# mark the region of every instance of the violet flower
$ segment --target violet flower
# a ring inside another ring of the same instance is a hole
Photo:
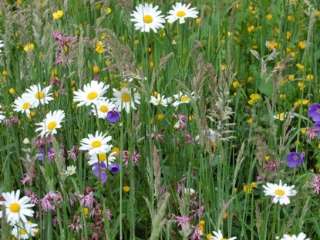
[[[118,110],[112,109],[114,110],[109,111],[107,114],[106,120],[110,123],[112,123],[113,124],[118,122],[119,120],[120,122],[121,115],[120,117],[120,112],[116,111]]]
[[[92,170],[94,175],[99,178],[102,183],[105,184],[107,180],[106,165],[104,163],[98,164],[100,163],[97,163],[93,165]]]
[[[319,103],[315,103],[311,105],[310,104],[308,111],[308,116],[315,122],[320,122],[320,105]]]
[[[294,152],[290,152],[287,156],[287,164],[289,168],[295,168],[303,164],[304,160],[304,153]]]

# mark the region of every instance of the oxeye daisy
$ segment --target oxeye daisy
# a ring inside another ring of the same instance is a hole
[[[154,106],[158,106],[161,105],[165,107],[167,107],[171,100],[170,98],[166,98],[165,96],[161,96],[159,93],[155,93],[157,94],[154,94],[154,96],[151,96],[150,101],[150,103],[154,105]]]
[[[115,106],[111,101],[104,98],[102,98],[96,102],[92,107],[92,113],[99,118],[104,119],[106,119],[109,111],[113,110],[115,107]]]
[[[188,18],[197,18],[198,14],[198,10],[197,12],[196,8],[191,8],[191,6],[190,4],[186,4],[179,2],[178,2],[173,5],[171,11],[170,9],[169,14],[166,18],[170,24],[178,20],[180,24],[181,24],[185,23],[185,19]]]
[[[42,137],[44,136],[53,135],[57,133],[57,129],[61,128],[61,124],[65,117],[64,111],[60,110],[56,110],[58,111],[48,112],[45,118],[42,122],[35,124],[39,126],[36,130],[38,132],[40,132],[40,136]]]
[[[0,216],[1,216],[5,215],[7,220],[9,224],[13,225],[18,223],[21,221],[25,223],[27,221],[26,217],[32,217],[34,212],[34,211],[30,208],[34,206],[34,205],[30,203],[31,199],[29,197],[25,196],[21,198],[20,197],[20,190],[15,191],[17,192],[12,191],[12,192],[1,193],[4,200],[0,202],[0,205],[3,205],[5,209],[4,212],[5,213],[1,212]]]
[[[29,96],[30,95],[25,93],[20,97],[16,98],[13,104],[13,107],[14,111],[24,113],[28,115],[30,114],[30,110],[34,107],[35,107],[35,103],[34,99]]]
[[[106,92],[109,87],[109,86],[104,84],[104,83],[96,81],[97,80],[93,80],[89,83],[84,85],[83,89],[74,92],[74,102],[78,102],[78,106],[84,106],[82,105],[89,106],[98,102],[97,101],[101,99]]]
[[[174,98],[174,102],[171,104],[175,107],[177,107],[182,104],[187,104],[191,102],[193,96],[192,95],[193,95],[191,92],[191,97],[189,94],[184,94],[186,93],[179,92],[179,93],[174,95],[173,98]]]
[[[235,237],[227,238],[223,236],[222,232],[219,230],[217,231],[213,231],[213,236],[212,236],[208,239],[213,240],[234,240],[238,238]]]
[[[34,107],[38,107],[40,104],[44,105],[49,103],[52,99],[53,101],[52,93],[50,93],[51,86],[50,86],[43,88],[42,88],[40,84],[36,85],[33,85],[29,87],[30,88],[26,90],[26,92],[29,96],[30,100],[34,103]]]
[[[88,163],[90,166],[98,163],[100,164],[103,163],[107,165],[114,162],[115,160],[115,154],[113,153],[107,154],[109,153],[103,152],[102,152],[98,154],[94,154],[90,156],[90,161],[89,159]]]
[[[140,30],[142,32],[150,32],[150,30],[157,32],[157,30],[163,28],[163,26],[165,22],[163,15],[161,15],[161,11],[158,10],[159,6],[154,6],[151,4],[146,3],[144,4],[139,4],[136,8],[131,15],[131,20],[134,24],[134,26],[136,30]]]
[[[140,104],[140,96],[136,91],[135,93],[135,89],[122,88],[120,91],[113,89],[114,99],[114,101],[116,105],[119,109],[125,109],[126,112],[129,113],[131,109],[136,109],[135,104]]]
[[[112,145],[109,145],[108,142],[110,142],[112,138],[111,136],[107,136],[97,131],[95,134],[96,135],[89,134],[88,137],[81,140],[81,145],[79,149],[83,151],[88,151],[89,153],[89,155],[95,155],[101,153],[105,153],[110,151],[112,147]]]
[[[283,240],[310,240],[310,238],[307,238],[306,234],[302,233],[297,234],[299,235],[292,235],[284,234],[284,236],[280,239]]]
[[[3,112],[1,110],[0,112],[0,123],[4,120],[5,120],[6,117],[5,116]]]
[[[38,225],[29,221],[28,221],[24,223],[21,223],[15,225],[12,230],[11,233],[16,239],[28,239],[32,237],[36,236],[39,231]]]
[[[294,190],[294,184],[293,186],[289,186],[286,184],[282,184],[281,179],[279,183],[280,184],[267,183],[267,184],[263,186],[265,195],[273,197],[272,202],[274,203],[278,203],[281,205],[287,205],[291,202],[290,201],[289,197],[294,196],[298,193],[296,192],[298,191]]]

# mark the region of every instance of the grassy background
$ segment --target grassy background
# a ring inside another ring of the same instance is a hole
[[[314,194],[310,186],[310,180],[314,172],[319,172],[319,150],[317,140],[308,140],[304,129],[310,125],[306,112],[308,103],[319,101],[318,78],[319,48],[320,7],[317,1],[288,0],[272,1],[194,0],[191,4],[200,10],[200,19],[187,21],[184,25],[168,24],[158,33],[143,34],[134,30],[130,20],[130,12],[139,1],[89,1],[84,0],[48,1],[1,1],[0,32],[6,46],[1,56],[1,105],[7,116],[19,116],[20,123],[11,127],[1,126],[0,137],[0,191],[9,191],[17,189],[32,190],[41,198],[49,191],[60,191],[64,199],[55,213],[45,213],[37,206],[38,216],[34,221],[40,225],[39,239],[91,239],[93,218],[84,215],[78,202],[72,207],[69,200],[74,193],[83,193],[86,187],[91,186],[102,210],[110,209],[113,217],[110,221],[105,217],[100,239],[159,239],[188,239],[188,235],[201,220],[205,221],[205,235],[215,229],[223,229],[225,233],[243,239],[273,239],[286,233],[296,233],[303,231],[312,239],[320,238],[319,217],[319,197]],[[109,176],[107,184],[102,186],[93,175],[82,152],[75,161],[58,155],[53,163],[34,161],[36,148],[32,145],[25,146],[22,142],[24,138],[35,139],[35,123],[41,121],[47,110],[63,109],[67,117],[56,139],[56,150],[69,149],[95,130],[106,132],[113,137],[113,144],[123,150],[138,151],[142,157],[137,167],[130,164],[119,175]],[[124,76],[138,76],[143,79],[129,83],[141,93],[141,103],[132,114],[122,114],[121,123],[111,125],[105,121],[93,119],[87,108],[77,108],[72,101],[72,91],[95,77],[115,88],[122,87]],[[54,85],[55,100],[45,107],[37,109],[31,120],[12,111],[12,101],[33,83],[40,83],[46,86],[54,76],[62,81],[63,91]],[[262,192],[262,185],[267,181],[276,182],[280,179],[296,186],[298,193],[289,206],[274,205]],[[154,91],[170,96],[180,91],[193,91],[200,97],[179,109],[154,107],[147,102]],[[70,60],[68,64],[54,65],[56,46],[51,34],[55,31],[77,37],[77,42],[66,50]],[[291,149],[307,153],[304,167],[293,170],[286,167],[285,156]],[[174,216],[189,215],[200,206],[204,207],[203,217],[193,217],[187,230],[182,231],[174,221]],[[20,178],[33,163],[37,175],[32,185],[21,185]],[[175,131],[176,113],[190,116],[186,131]],[[67,178],[61,177],[64,165],[77,165],[77,174]],[[177,194],[177,184],[196,189],[195,196]],[[68,229],[75,215],[80,216],[82,228],[78,233]],[[174,1],[154,1],[164,13],[169,10]],[[209,143],[203,133],[209,126],[218,136]],[[266,41],[277,43],[276,56],[266,61],[272,52],[266,45]],[[291,112],[295,117],[278,121],[273,116],[283,112]],[[95,50],[96,41],[102,41],[106,50],[105,54],[98,54]],[[262,97],[254,105],[247,104],[251,93],[257,93]],[[1,239],[7,239],[10,229],[3,223],[0,230]],[[64,10],[64,16],[56,21],[52,19],[52,13],[59,9]],[[200,134],[199,143],[185,141],[186,132],[194,138]],[[257,181],[257,188],[243,192],[243,186]],[[265,167],[271,160],[279,167],[269,172]],[[34,43],[34,49],[29,52],[23,51],[26,43]],[[151,138],[154,133],[163,133],[163,142]],[[96,75],[92,73],[94,64],[102,70]],[[259,53],[259,60],[249,51],[254,50]],[[131,190],[127,193],[121,189],[127,184]],[[307,47],[299,48],[300,41],[305,41]],[[164,119],[159,121],[159,113],[164,114]],[[26,158],[26,147],[30,153],[30,158]],[[15,89],[16,94],[9,93],[10,88]],[[59,224],[51,224],[54,217]]]

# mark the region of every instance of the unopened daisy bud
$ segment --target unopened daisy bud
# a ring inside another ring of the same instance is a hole
[[[25,145],[30,144],[30,140],[28,138],[24,138],[23,143],[23,144],[27,144]]]
[[[119,156],[120,151],[119,147],[113,147],[111,151],[113,154],[117,156],[118,154]]]
[[[298,46],[298,48],[303,49],[305,49],[306,45],[306,42],[304,41],[299,41]]]
[[[112,13],[112,9],[109,7],[105,9],[105,13],[108,15]]]

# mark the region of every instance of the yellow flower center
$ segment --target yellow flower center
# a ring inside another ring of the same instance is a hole
[[[13,204],[12,202],[9,206],[10,211],[14,213],[16,213],[20,212],[21,207],[20,204],[21,203],[15,202]]]
[[[93,140],[91,143],[91,147],[94,148],[98,148],[102,146],[102,142],[101,141],[97,139],[98,140]]]
[[[107,113],[109,110],[107,105],[101,105],[99,109],[99,111],[103,113]]]
[[[87,99],[91,101],[97,98],[98,94],[96,91],[93,91],[87,94]]]
[[[99,162],[105,162],[107,159],[107,154],[105,153],[100,153],[99,152],[98,157]]]
[[[275,191],[275,195],[279,197],[283,197],[285,195],[285,191],[284,190],[279,188],[280,189],[276,189]]]
[[[180,101],[183,103],[188,103],[190,101],[190,97],[189,97],[185,95],[184,95],[180,97]]]
[[[123,102],[127,103],[131,101],[131,97],[129,93],[122,93],[121,98],[122,102]]]
[[[150,15],[144,15],[143,19],[144,23],[149,24],[153,22],[153,17]]]
[[[37,98],[39,100],[43,99],[45,95],[43,91],[39,91],[35,94],[35,98]]]
[[[47,129],[50,131],[54,130],[57,126],[57,122],[53,120],[54,121],[50,121],[47,125]]]
[[[19,235],[22,236],[23,235],[27,235],[28,234],[26,230],[27,229],[20,229],[19,231]]]
[[[30,108],[30,103],[28,102],[26,102],[22,104],[22,109],[25,110],[26,110]]]
[[[178,17],[182,17],[186,16],[186,12],[183,10],[179,10],[178,12],[177,10],[176,16]]]

